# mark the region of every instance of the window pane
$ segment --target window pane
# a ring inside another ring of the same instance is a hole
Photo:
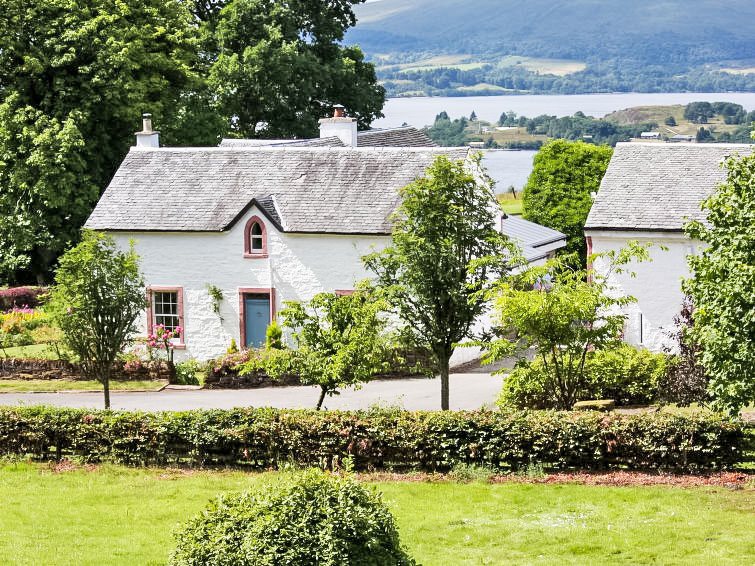
[[[252,235],[251,240],[251,246],[252,250],[262,250],[263,248],[263,240],[262,236],[258,235]]]
[[[261,236],[262,232],[262,229],[259,223],[255,222],[252,226],[251,230],[251,234],[254,236]]]
[[[178,291],[159,291],[153,293],[153,307],[154,325],[163,324],[167,330],[173,330],[179,326],[178,307]]]

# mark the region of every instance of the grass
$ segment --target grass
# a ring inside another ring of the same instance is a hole
[[[0,357],[34,359],[58,359],[58,354],[50,344],[42,343],[44,344],[35,344],[24,346],[20,346],[0,349]]]
[[[504,565],[543,565],[662,564],[668,566],[712,564],[719,566],[750,564],[755,560],[755,537],[751,528],[755,517],[755,490],[685,489],[658,487],[627,488],[593,487],[571,484],[549,485],[508,484],[410,483],[385,482],[376,484],[397,517],[402,538],[412,555],[425,566]],[[173,544],[169,531],[179,522],[202,510],[210,498],[222,491],[242,489],[262,481],[267,476],[225,472],[186,472],[107,466],[94,470],[53,471],[50,466],[11,462],[0,469],[0,495],[4,498],[0,515],[0,555],[8,565],[164,565]]]
[[[501,207],[505,213],[512,215],[521,215],[523,211],[522,205],[521,192],[517,198],[515,198],[509,193],[502,193],[497,195],[496,195]]]
[[[0,393],[45,392],[72,391],[102,391],[102,385],[96,381],[84,381],[60,379],[50,380],[18,379],[0,379]],[[110,381],[110,389],[116,391],[139,390],[158,390],[165,385],[165,381],[146,380],[142,381]]]

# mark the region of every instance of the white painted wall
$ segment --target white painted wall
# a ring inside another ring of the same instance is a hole
[[[625,342],[659,352],[664,345],[673,345],[667,334],[674,331],[674,317],[679,314],[684,296],[681,289],[681,280],[690,276],[686,256],[695,253],[701,243],[689,239],[681,233],[669,232],[607,231],[589,230],[584,233],[592,239],[592,252],[598,253],[610,250],[619,250],[633,239],[641,243],[650,242],[656,244],[650,251],[652,262],[633,263],[629,268],[637,275],[633,277],[626,273],[612,276],[611,282],[618,294],[634,296],[638,301],[624,309],[628,316],[625,328]],[[597,261],[594,267],[597,273],[606,273],[605,261]],[[669,249],[662,250],[661,245]]]
[[[282,310],[282,301],[310,299],[319,292],[354,288],[356,283],[369,276],[362,265],[361,257],[375,250],[382,249],[390,241],[389,237],[291,234],[279,232],[256,208],[252,208],[226,233],[158,232],[112,233],[119,245],[126,248],[130,239],[135,239],[135,248],[140,257],[140,265],[147,285],[184,287],[184,338],[186,349],[176,351],[176,359],[192,358],[200,360],[216,357],[224,353],[233,338],[240,345],[240,319],[239,288],[275,288],[275,312]],[[263,219],[267,232],[268,258],[244,258],[244,228],[248,219],[256,215]],[[221,306],[222,323],[212,309],[212,303],[207,290],[208,283],[220,288],[224,296]],[[146,335],[146,312],[138,323]]]

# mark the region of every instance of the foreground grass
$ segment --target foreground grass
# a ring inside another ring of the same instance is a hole
[[[755,560],[755,490],[731,491],[725,489],[619,488],[559,485],[420,483],[389,483],[375,483],[397,516],[403,541],[416,559],[426,566],[600,564],[727,565],[752,564]],[[81,469],[56,473],[48,465],[6,464],[0,471],[0,555],[8,565],[164,565],[173,545],[169,532],[176,524],[201,510],[210,498],[221,491],[242,489],[269,479],[275,474],[260,475],[133,469],[111,466],[89,471]]]
[[[0,379],[0,393],[43,392],[76,391],[101,391],[104,387],[97,381],[88,380],[84,381],[59,379],[51,380],[43,380],[23,379],[19,380],[9,379]],[[140,381],[110,381],[110,389],[116,391],[143,390],[152,390],[157,391],[165,385],[167,381],[142,380]]]

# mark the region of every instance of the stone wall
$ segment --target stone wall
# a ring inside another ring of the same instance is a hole
[[[0,358],[0,379],[27,379],[44,380],[65,379],[84,380],[78,365],[64,360]],[[175,380],[175,369],[173,365],[164,361],[136,362],[115,362],[111,379],[120,381]]]

